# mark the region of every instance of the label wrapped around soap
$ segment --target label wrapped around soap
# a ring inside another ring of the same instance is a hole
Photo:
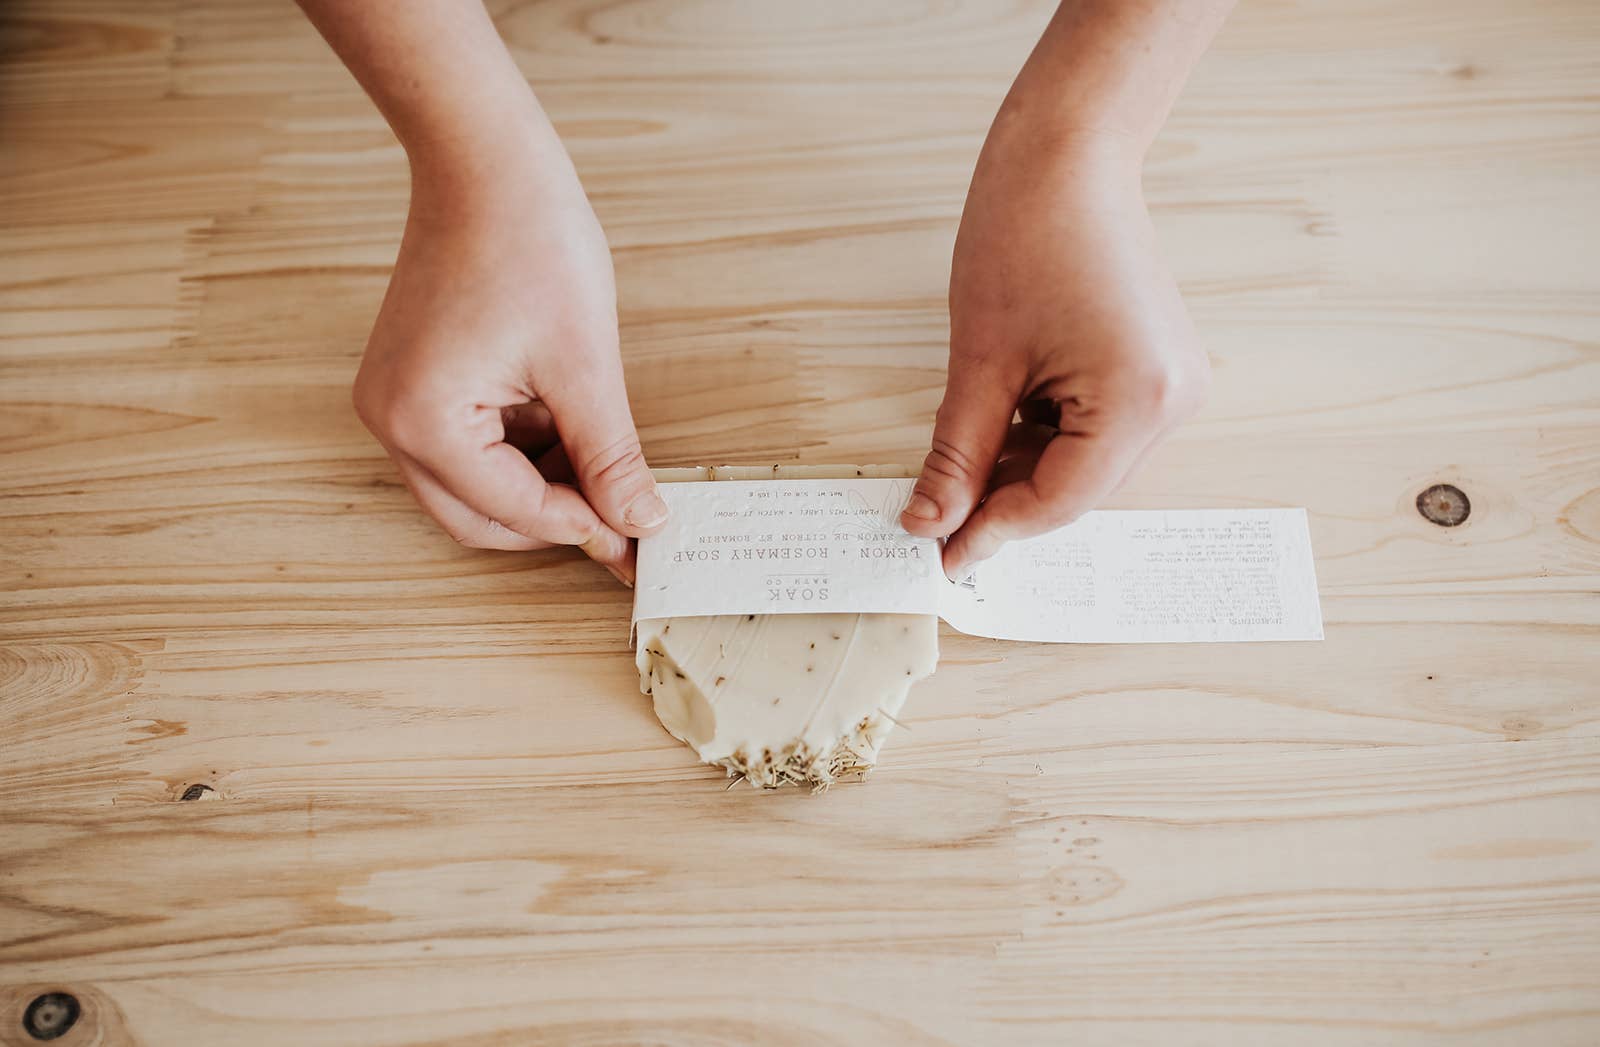
[[[964,633],[1002,639],[1051,642],[1155,642],[1309,640],[1323,637],[1306,514],[1300,509],[1096,511],[1050,534],[1009,544],[957,584],[944,577],[938,541],[911,536],[897,522],[914,482],[908,479],[670,482],[659,487],[672,512],[664,531],[640,541],[633,620],[729,614],[848,613],[934,614]]]

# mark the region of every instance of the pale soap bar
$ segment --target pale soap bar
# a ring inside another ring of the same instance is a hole
[[[938,659],[937,620],[934,616],[882,614],[791,614],[718,616],[646,620],[638,623],[638,662],[642,690],[652,695],[657,717],[670,733],[693,748],[705,762],[720,766],[760,787],[775,787],[786,782],[822,786],[871,768],[914,683],[933,674]]]
[[[822,788],[843,777],[862,775],[872,767],[914,684],[934,673],[938,658],[936,615],[806,613],[777,615],[751,614],[642,619],[637,622],[637,659],[642,691],[652,696],[656,713],[665,728],[708,762],[759,787],[774,787],[788,782]],[[779,466],[655,470],[658,481],[878,478],[906,478],[909,472],[899,467]]]

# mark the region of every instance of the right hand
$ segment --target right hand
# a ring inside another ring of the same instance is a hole
[[[950,291],[951,347],[946,394],[937,416],[931,448],[901,523],[915,535],[947,538],[943,554],[948,576],[957,579],[1010,541],[1037,536],[1070,523],[1115,489],[1146,455],[1203,403],[1210,369],[1174,279],[1160,258],[1140,185],[1141,155],[1120,135],[1087,134],[1051,140],[1050,132],[1008,119],[1003,111],[984,149],[970,189],[956,242]]]
[[[630,585],[633,559],[629,539],[657,531],[668,516],[641,450],[627,400],[619,354],[613,270],[605,237],[562,148],[552,133],[521,136],[499,156],[474,155],[466,171],[458,161],[436,170],[414,162],[411,206],[396,265],[357,376],[352,396],[359,417],[387,449],[416,500],[456,541],[471,547],[512,551],[574,544]]]

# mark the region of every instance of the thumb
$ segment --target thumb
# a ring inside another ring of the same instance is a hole
[[[1020,383],[1013,383],[994,368],[965,362],[952,355],[944,398],[937,413],[931,448],[900,522],[909,532],[925,537],[945,537],[958,530],[982,499],[991,473],[1002,450],[1020,392]]]
[[[601,374],[590,373],[551,391],[545,401],[582,492],[601,518],[615,530],[630,537],[641,537],[660,529],[669,512],[648,469],[630,411],[619,365],[601,367]]]
[[[993,556],[1006,542],[1036,536],[1066,525],[1090,509],[1124,479],[1148,442],[1134,437],[1110,440],[1078,433],[1064,432],[1056,434],[1043,449],[1031,476],[996,488],[946,544],[943,556],[947,575],[956,580],[972,565]]]

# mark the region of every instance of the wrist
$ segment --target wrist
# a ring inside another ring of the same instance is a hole
[[[1141,160],[1171,111],[1185,80],[1226,16],[1233,0],[1149,0],[1137,4],[1120,0],[1079,0],[1061,4],[1015,81],[1006,103],[1026,112],[1032,121],[1048,123],[1073,134],[1123,138]]]
[[[978,169],[1047,172],[1052,181],[1085,187],[1139,193],[1146,142],[1137,135],[1110,124],[1089,119],[1090,114],[1066,111],[1013,90],[1000,108],[983,147]]]
[[[402,140],[411,167],[413,208],[459,215],[483,212],[490,218],[509,203],[563,193],[577,186],[576,173],[562,143],[530,92],[525,92],[526,99],[512,99],[490,111],[480,111],[446,131],[410,135]]]

